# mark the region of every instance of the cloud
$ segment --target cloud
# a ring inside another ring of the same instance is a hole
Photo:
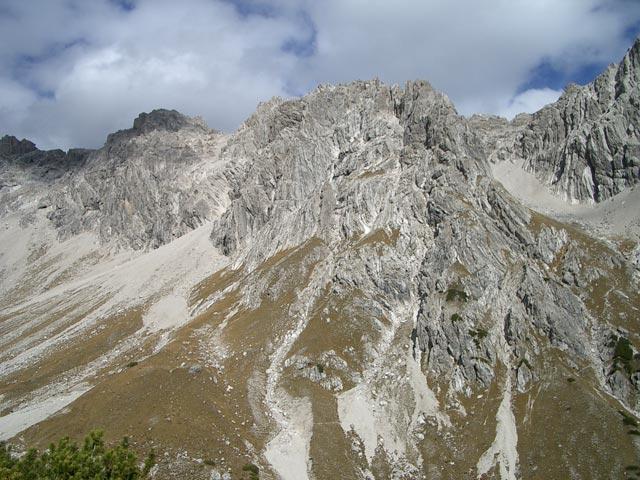
[[[411,78],[426,78],[437,88],[448,94],[463,113],[501,111],[527,82],[531,74],[544,61],[569,79],[574,71],[586,63],[607,63],[620,60],[630,41],[624,33],[630,25],[636,25],[640,17],[640,3],[608,0],[499,0],[479,2],[475,0],[451,0],[446,2],[401,0],[394,2],[372,0],[365,3],[355,0],[327,0],[312,4],[312,14],[318,29],[318,53],[308,61],[301,90],[307,89],[320,77],[329,82],[341,82],[356,78],[381,77],[384,81],[402,83]]]
[[[2,100],[0,103],[0,117],[10,117],[21,121],[26,113],[25,107],[33,104],[36,100],[36,95],[29,89],[19,83],[6,78],[0,77],[0,92],[2,92]]]
[[[121,2],[78,2],[79,7],[67,2],[42,2],[42,13],[26,12],[22,2],[16,2],[12,32],[17,35],[15,51],[5,47],[0,52],[0,59],[14,77],[2,79],[34,93],[35,99],[16,101],[16,97],[0,84],[0,130],[35,139],[40,147],[100,146],[109,132],[129,127],[139,112],[161,107],[174,108],[191,115],[203,115],[213,128],[232,130],[254,110],[258,102],[276,95],[288,95],[285,86],[296,59],[295,54],[284,51],[282,45],[300,35],[306,35],[306,29],[288,18],[271,18],[258,15],[243,16],[231,4],[204,0],[185,3],[161,0],[137,1],[133,9],[123,8]],[[50,25],[41,22],[40,15],[50,15],[60,24]],[[64,34],[56,35],[61,24],[70,25]],[[22,104],[20,117],[9,113],[9,103],[13,113]],[[34,38],[19,33],[37,30]]]
[[[451,97],[460,112],[470,114],[474,112],[512,114],[519,108],[530,110],[555,97],[557,90],[589,66],[596,70],[620,59],[640,28],[640,2],[625,0],[451,0],[447,2],[432,0],[322,0],[192,0],[181,2],[165,0],[30,0],[3,0],[0,6],[0,131],[33,139],[40,147],[100,146],[109,132],[130,126],[137,113],[155,108],[174,108],[190,115],[203,115],[211,127],[231,131],[263,101],[275,95],[290,96],[306,93],[321,83],[336,83],[377,77],[389,83],[403,84],[409,79],[424,78]]]
[[[507,105],[496,113],[499,115],[511,119],[520,113],[527,112],[527,113],[536,112],[546,105],[555,102],[561,95],[563,91],[547,88],[541,89],[529,89],[517,95],[509,101]]]

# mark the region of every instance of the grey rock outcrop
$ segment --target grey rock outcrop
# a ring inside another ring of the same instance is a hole
[[[141,113],[134,121],[132,130],[141,134],[148,133],[155,130],[170,132],[177,132],[185,128],[198,129],[205,131],[209,130],[202,118],[192,118],[184,115],[174,110],[158,109],[148,113]]]
[[[386,182],[396,180],[397,174],[418,164],[451,164],[471,180],[479,173],[488,174],[486,163],[476,163],[475,155],[483,155],[474,136],[448,99],[425,82],[410,82],[405,90],[373,81],[334,87],[322,87],[300,100],[282,101],[277,99],[262,107],[245,123],[227,149],[225,154],[242,159],[230,168],[236,169],[239,162],[245,167],[240,171],[227,172],[232,177],[231,206],[212,231],[212,240],[227,254],[232,253],[240,246],[250,244],[260,230],[263,259],[284,248],[296,245],[314,235],[327,240],[345,240],[367,228],[381,227],[391,220],[392,207],[385,208],[394,192],[384,186]],[[427,181],[426,177],[413,180],[419,187]],[[408,183],[401,188],[413,188]],[[364,197],[359,205],[357,197]],[[443,174],[443,169],[433,175]]]
[[[589,87],[572,87],[558,103],[533,116],[523,115],[510,122],[495,117],[477,116],[468,120],[458,115],[450,100],[425,82],[409,82],[404,89],[376,81],[321,87],[299,100],[276,99],[261,105],[233,136],[209,130],[203,122],[165,109],[138,116],[132,128],[111,134],[104,147],[96,151],[40,152],[29,141],[3,140],[6,162],[19,169],[31,164],[30,174],[50,182],[45,194],[32,192],[63,239],[87,230],[129,248],[155,248],[213,220],[212,243],[249,270],[284,250],[295,248],[315,238],[328,245],[326,287],[343,296],[356,290],[365,294],[364,306],[371,311],[390,312],[412,303],[416,305],[415,343],[424,351],[432,374],[449,376],[454,392],[491,384],[497,364],[516,367],[518,388],[523,390],[535,375],[535,356],[541,347],[531,332],[541,335],[552,345],[580,358],[594,357],[589,333],[594,320],[573,288],[587,286],[604,274],[598,269],[584,269],[565,231],[544,225],[538,232],[532,226],[532,215],[491,179],[489,163],[518,154],[518,145],[537,169],[550,164],[549,152],[565,155],[583,132],[625,111],[624,102],[633,102],[637,54],[637,43],[618,70],[611,68]],[[597,191],[568,180],[562,185],[581,198]],[[369,243],[387,245],[373,258],[361,254]],[[3,196],[4,206],[25,193],[23,185],[17,181],[17,194]],[[551,118],[574,118],[567,129],[546,121]],[[547,270],[561,260],[561,268],[554,274]],[[633,146],[635,136],[619,140]],[[250,297],[261,298],[259,285]],[[627,114],[631,126],[636,121],[632,113]],[[637,174],[631,165],[629,181]],[[554,130],[553,138],[543,131]]]
[[[43,182],[47,184],[73,172],[83,165],[91,150],[83,149],[71,149],[67,152],[60,150],[40,151],[35,144],[25,139],[19,141],[13,136],[4,136],[0,141],[0,160],[2,166],[0,174],[12,174],[16,176],[16,180],[20,179]]]
[[[141,114],[134,122],[133,128],[110,134],[103,148],[95,151],[73,149],[66,153],[60,150],[44,152],[36,149],[32,142],[3,138],[3,151],[12,152],[6,155],[0,174],[1,185],[12,188],[0,201],[4,209],[17,209],[31,198],[40,208],[44,209],[62,239],[84,232],[93,232],[104,242],[114,242],[121,247],[138,249],[159,247],[217,217],[225,209],[228,202],[226,180],[220,175],[223,165],[218,159],[227,135],[208,129],[202,119],[187,117],[175,111],[157,110],[147,114]]]
[[[149,114],[142,114],[134,123],[134,128],[110,135],[104,147],[90,155],[84,168],[72,178],[70,183],[51,193],[52,210],[48,216],[64,238],[82,231],[93,231],[98,233],[102,241],[114,240],[125,246],[136,248],[154,248],[166,243],[213,219],[226,208],[226,182],[219,174],[223,166],[216,160],[226,139],[225,135],[207,128],[202,121],[188,118],[174,111],[155,111]]]
[[[478,116],[471,119],[476,131],[482,136],[489,156],[494,162],[516,157],[524,159],[524,168],[535,175],[558,195],[568,201],[586,203],[606,200],[638,182],[640,178],[640,117],[638,101],[640,97],[640,39],[638,39],[618,65],[613,64],[591,83],[583,86],[572,84],[568,86],[558,101],[545,107],[532,115],[520,115],[508,124],[503,120]]]
[[[25,139],[18,141],[15,137],[5,136],[0,140],[0,212],[5,213],[21,210],[26,204],[35,203],[38,208],[46,208],[49,204],[47,194],[57,182],[66,180],[84,165],[91,151],[83,149],[72,149],[65,153],[61,150],[42,151],[36,148],[35,144]]]
[[[564,273],[576,268],[568,256],[562,269],[550,282],[548,269],[567,242],[567,233],[545,225],[538,233],[532,226],[532,215],[491,179],[486,151],[487,139],[477,136],[477,118],[469,122],[457,114],[449,100],[423,82],[409,83],[404,90],[375,81],[321,88],[300,100],[274,100],[258,109],[229,143],[224,154],[243,158],[226,171],[232,186],[230,207],[214,225],[211,238],[216,246],[250,269],[284,249],[294,248],[315,237],[325,241],[331,251],[327,288],[347,297],[354,289],[365,293],[368,310],[388,311],[417,299],[416,342],[426,355],[429,370],[435,377],[451,379],[451,390],[465,393],[492,384],[497,364],[511,365],[517,372],[516,384],[521,391],[536,377],[534,360],[542,347],[538,337],[578,358],[594,361],[589,333],[595,322],[581,299],[562,281]],[[358,241],[376,233],[390,246],[379,251],[375,259],[357,253]],[[505,121],[489,119],[508,129]],[[529,117],[519,118],[522,126]]]
[[[458,115],[450,101],[425,82],[409,82],[404,89],[375,81],[322,87],[299,100],[275,99],[259,107],[227,144],[222,156],[227,166],[224,174],[230,186],[228,210],[214,222],[211,238],[215,246],[231,258],[233,267],[247,272],[271,271],[263,277],[256,273],[242,290],[243,308],[257,311],[274,302],[293,302],[283,316],[294,319],[298,327],[278,337],[291,344],[287,359],[269,368],[290,379],[305,380],[333,395],[371,388],[375,406],[390,418],[402,417],[405,406],[393,393],[403,391],[405,375],[397,370],[402,342],[413,341],[413,356],[423,367],[430,386],[442,394],[438,399],[450,409],[460,409],[466,400],[501,388],[505,399],[517,393],[528,395],[554,376],[589,369],[597,389],[616,396],[629,410],[639,411],[639,391],[631,363],[622,364],[606,340],[615,334],[618,312],[603,316],[592,293],[617,280],[629,298],[634,288],[624,270],[625,261],[598,241],[525,208],[492,178],[490,162],[519,158],[521,142],[535,116],[522,115],[511,123],[491,116],[466,119]],[[315,322],[318,309],[325,308],[330,319],[312,340],[302,341],[305,325]],[[298,263],[271,272],[273,262],[296,255],[303,256],[302,265],[314,271],[308,278]],[[333,349],[346,359],[341,369],[329,368],[323,353]],[[324,335],[339,340],[314,354],[314,342]],[[294,300],[286,294],[287,281],[300,285]],[[404,323],[411,323],[413,334],[397,339]],[[402,460],[388,460],[398,469],[406,467]]]
[[[606,411],[619,424],[617,408],[640,414],[640,358],[633,316],[640,308],[637,302],[639,248],[619,238],[598,239],[580,228],[546,217],[522,205],[492,176],[492,162],[517,160],[568,200],[600,202],[637,182],[638,42],[618,67],[611,67],[590,86],[570,86],[559,101],[534,115],[520,115],[510,122],[490,115],[463,118],[447,97],[422,80],[392,87],[377,80],[336,86],[322,86],[300,99],[275,99],[260,105],[238,131],[228,135],[209,129],[202,121],[163,109],[138,116],[132,128],[110,134],[104,147],[95,151],[41,152],[27,141],[4,137],[0,158],[0,214],[39,216],[37,226],[51,226],[62,240],[88,231],[105,243],[133,249],[157,248],[208,222],[216,262],[178,308],[198,326],[186,325],[177,344],[163,333],[156,349],[168,345],[187,356],[172,378],[180,380],[180,371],[191,374],[189,385],[211,389],[203,397],[189,393],[188,405],[208,405],[194,419],[215,418],[216,425],[227,425],[234,437],[225,437],[218,454],[230,455],[229,448],[270,462],[276,470],[287,467],[290,455],[301,469],[289,478],[299,478],[318,466],[316,478],[332,478],[353,467],[349,478],[461,478],[470,472],[478,477],[500,470],[502,479],[536,471],[532,462],[519,463],[517,449],[520,434],[524,445],[535,444],[533,425],[548,422],[546,407],[568,403],[585,414]],[[172,362],[176,355],[151,355],[144,371],[154,372],[154,362]],[[340,444],[342,455],[338,464],[321,456]],[[443,455],[453,473],[448,477],[436,469]],[[579,458],[589,460],[590,453],[602,454],[597,445]],[[166,372],[167,363],[155,364],[155,372]],[[553,414],[563,420],[570,407]],[[227,478],[215,468],[210,478]],[[38,313],[46,309],[46,292]],[[611,408],[610,396],[621,404]]]
[[[0,156],[5,157],[16,155],[23,155],[30,152],[36,150],[35,144],[26,139],[20,140],[13,136],[5,135],[0,140]]]

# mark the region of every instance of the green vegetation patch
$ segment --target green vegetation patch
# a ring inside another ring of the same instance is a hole
[[[473,329],[469,330],[469,334],[472,338],[477,348],[481,347],[480,346],[480,342],[486,338],[488,336],[489,332],[485,329],[481,328],[476,328],[478,329]]]
[[[626,412],[622,410],[617,411],[623,418],[623,424],[626,425],[634,427],[638,427],[639,425],[638,421],[632,416],[630,415]]]
[[[533,368],[529,361],[525,358],[522,358],[518,363],[517,368],[519,368],[523,365],[525,365],[527,366],[529,370],[533,370]]]
[[[82,447],[71,441],[66,437],[62,439],[56,444],[52,443],[46,451],[40,452],[33,448],[28,450],[26,454],[19,458],[12,454],[12,449],[5,442],[0,442],[0,479],[22,480],[43,479],[66,479],[135,480],[147,478],[151,469],[156,462],[155,454],[152,450],[147,457],[142,468],[138,467],[138,460],[135,453],[129,449],[129,440],[125,437],[120,444],[113,448],[105,448],[103,431],[98,430],[92,432],[85,437]]]
[[[633,346],[627,337],[622,337],[612,336],[608,344],[610,348],[614,348],[613,357],[613,372],[620,370],[624,370],[629,377],[635,372],[640,370],[640,354],[634,354]]]
[[[625,362],[630,362],[633,358],[633,350],[630,341],[624,337],[620,337],[617,341],[614,352],[615,357],[620,359]]]
[[[254,464],[250,463],[243,466],[242,470],[250,473],[250,479],[253,480],[258,480],[259,476],[259,468]]]
[[[485,329],[481,328],[476,328],[478,329],[473,329],[469,330],[469,333],[472,337],[477,338],[481,340],[487,337],[489,332]]]
[[[457,301],[462,302],[468,302],[468,297],[467,293],[463,290],[456,288],[448,288],[446,295],[446,301],[449,302]]]

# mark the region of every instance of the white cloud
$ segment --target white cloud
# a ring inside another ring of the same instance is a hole
[[[517,95],[509,101],[505,107],[497,112],[498,115],[511,119],[520,113],[532,113],[537,111],[546,105],[555,102],[561,95],[562,91],[546,88],[541,89],[529,89]]]
[[[392,84],[423,77],[450,96],[462,114],[477,112],[511,114],[518,108],[531,110],[557,95],[544,85],[528,83],[533,70],[543,61],[560,72],[573,72],[587,64],[619,61],[630,41],[623,33],[640,22],[640,2],[621,0],[452,0],[445,2],[433,0],[322,0],[192,0],[180,2],[165,0],[139,0],[129,13],[108,0],[81,1],[77,0],[3,0],[0,4],[0,131],[31,138],[42,147],[99,146],[109,132],[130,126],[137,113],[155,108],[174,108],[191,115],[203,115],[211,127],[231,131],[254,110],[257,103],[274,95],[284,96],[309,91],[319,83],[336,83],[377,77]],[[301,44],[312,38],[315,42],[309,56],[299,56],[281,47],[293,38]]]
[[[30,89],[26,88],[21,84],[10,79],[0,77],[0,117],[5,117],[14,118],[21,121],[26,113],[25,106],[28,107],[36,101],[36,95]]]
[[[23,104],[22,121],[0,111],[0,130],[31,138],[41,147],[99,146],[110,131],[129,127],[139,112],[159,108],[175,108],[190,115],[204,115],[211,127],[229,130],[234,129],[262,101],[274,95],[286,95],[285,85],[294,65],[295,57],[282,51],[281,46],[287,39],[302,34],[299,24],[286,18],[241,17],[231,5],[213,1],[199,0],[183,2],[144,0],[129,14],[103,2],[102,8],[77,12],[75,18],[68,10],[68,3],[58,3],[56,7],[42,3],[43,15],[55,9],[54,18],[65,19],[70,28],[57,40],[55,32],[59,25],[46,25],[30,17],[23,18],[24,28],[43,28],[49,31],[38,33],[39,41],[27,40],[22,48],[15,43],[17,53],[40,58],[14,70],[21,75],[22,81],[40,91],[53,91],[53,98],[45,97]],[[5,47],[0,55],[6,66],[17,58]],[[72,46],[50,53],[51,46],[72,42]],[[0,83],[0,98],[8,95]],[[82,5],[101,2],[78,2]]]
[[[318,26],[318,54],[308,62],[307,89],[319,76],[325,76],[324,81],[339,82],[361,77],[380,76],[384,81],[402,83],[411,78],[424,78],[449,95],[463,113],[500,111],[526,81],[534,68],[543,60],[564,71],[570,71],[586,63],[619,61],[629,44],[623,35],[624,29],[640,19],[640,2],[603,0],[507,0],[479,1],[475,0],[423,1],[400,1],[371,0],[365,3],[357,0],[327,0],[313,3],[313,16]]]

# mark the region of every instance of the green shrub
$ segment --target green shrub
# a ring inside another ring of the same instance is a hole
[[[86,436],[80,449],[75,442],[71,442],[68,437],[63,438],[56,444],[51,444],[47,450],[41,453],[34,449],[29,449],[23,457],[17,458],[11,454],[11,447],[0,441],[0,479],[21,480],[44,479],[63,479],[138,480],[146,477],[156,461],[154,451],[150,452],[141,471],[137,465],[138,461],[135,453],[129,450],[129,440],[125,437],[120,444],[111,449],[105,448],[103,432],[98,430],[92,432]]]
[[[446,297],[446,301],[449,302],[456,301],[465,302],[468,300],[468,296],[464,290],[460,290],[455,288],[449,288],[447,291]]]
[[[522,358],[519,362],[517,366],[517,369],[519,369],[523,364],[526,365],[529,370],[533,370],[533,368],[529,361],[525,358]]]
[[[473,329],[469,330],[469,333],[472,337],[477,338],[481,340],[487,337],[488,336],[488,332],[486,329],[478,328],[477,329]]]
[[[244,465],[242,469],[244,471],[250,472],[250,479],[253,480],[258,480],[259,476],[259,467],[251,463]]]
[[[620,337],[617,342],[615,347],[614,354],[615,357],[620,359],[626,363],[630,362],[633,358],[633,350],[630,341],[624,337]]]
[[[623,418],[623,424],[629,426],[638,427],[639,425],[638,421],[632,416],[630,415],[626,412],[622,410],[617,411]]]
[[[616,337],[613,355],[612,373],[619,370],[624,370],[629,377],[635,372],[640,370],[640,355],[634,353],[633,347],[630,341],[624,337]]]
[[[259,467],[251,463],[244,465],[242,469],[243,471],[247,471],[257,475],[258,473],[259,475]]]
[[[477,329],[473,329],[469,330],[469,334],[472,338],[477,348],[480,348],[480,344],[481,340],[482,340],[488,336],[488,332],[486,329],[478,328]]]
[[[153,449],[151,449],[144,462],[142,471],[143,477],[147,477],[149,474],[152,468],[156,465],[157,461],[157,458]]]

